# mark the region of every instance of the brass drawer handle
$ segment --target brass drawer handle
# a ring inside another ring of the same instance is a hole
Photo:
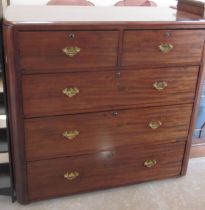
[[[66,47],[62,49],[63,53],[67,56],[69,57],[73,57],[79,53],[80,53],[81,49],[78,47]]]
[[[79,172],[73,171],[75,172],[68,172],[64,174],[64,178],[70,181],[74,180],[75,179],[79,176]]]
[[[154,130],[155,130],[162,126],[162,122],[160,121],[152,121],[149,123],[149,127]]]
[[[156,90],[161,91],[168,87],[168,85],[165,81],[161,81],[159,82],[155,82],[153,85],[153,86]]]
[[[62,92],[62,93],[70,98],[71,98],[76,95],[80,93],[78,92],[80,92],[78,88],[65,88]]]
[[[171,44],[169,44],[165,43],[167,44],[162,44],[157,47],[159,48],[161,52],[166,53],[167,53],[173,50],[174,48],[175,47]]]
[[[79,131],[75,130],[73,131],[66,131],[62,134],[63,136],[64,137],[70,140],[73,140],[74,139],[80,134]]]
[[[155,160],[147,160],[144,162],[144,166],[148,168],[150,168],[154,167],[157,163],[157,161]]]

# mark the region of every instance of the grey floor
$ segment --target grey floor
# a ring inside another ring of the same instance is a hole
[[[190,160],[188,173],[186,177],[170,179],[161,181],[157,181],[113,189],[67,197],[38,202],[26,206],[22,206],[17,203],[11,203],[9,198],[0,196],[0,210],[205,210],[205,158],[199,158]]]

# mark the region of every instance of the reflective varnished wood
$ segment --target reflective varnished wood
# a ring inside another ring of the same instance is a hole
[[[48,116],[66,114],[88,112],[99,111],[131,107],[142,107],[188,103],[193,103],[195,96],[195,91],[198,73],[198,67],[186,67],[184,68],[172,68],[150,69],[143,69],[124,71],[119,75],[112,71],[87,72],[83,73],[40,74],[39,75],[23,76],[23,89],[24,115],[26,118]],[[66,88],[77,88],[80,92],[70,98],[61,92]],[[160,91],[153,87],[154,83],[164,81],[169,85],[165,89]]]
[[[140,145],[175,142],[181,141],[185,141],[187,138],[190,118],[192,110],[192,104],[187,105],[172,106],[153,108],[125,110],[115,110],[108,112],[73,115],[44,118],[31,119],[25,120],[26,157],[28,161],[43,159],[92,153],[98,151],[114,149],[118,147],[123,147],[127,145]],[[74,131],[78,131],[79,134],[70,139],[63,136],[65,131],[69,132]],[[161,126],[157,129],[152,129],[149,125],[149,123],[161,121]]]
[[[92,68],[90,69],[96,68],[115,67],[117,64],[117,59],[118,41],[119,31],[63,31],[35,32],[31,32],[21,32],[18,34],[19,40],[19,51],[21,59],[20,62],[20,67],[24,73],[35,72],[43,73],[45,71],[56,72],[60,72],[63,68],[67,71],[77,69],[80,71],[83,69]],[[80,50],[78,53],[72,56],[66,55],[63,51],[65,48],[70,49],[76,47]]]
[[[9,113],[9,121],[16,193],[18,202],[25,204],[37,200],[87,191],[157,179],[185,175],[187,167],[192,136],[198,107],[202,81],[204,76],[204,38],[205,21],[196,16],[168,8],[124,8],[78,7],[10,6],[7,11],[4,20],[5,60],[7,68],[6,72]]]
[[[153,146],[146,145],[140,146],[124,147],[120,149],[107,150],[107,151],[76,157],[55,159],[28,163],[28,176],[29,200],[36,200],[82,192],[111,187],[121,186],[127,184],[136,183],[149,180],[166,178],[180,175],[181,167],[183,156],[185,142]],[[72,180],[67,180],[63,175],[67,173],[76,172],[80,175]],[[144,166],[144,162],[148,160],[156,160],[157,164],[150,168]]]
[[[203,30],[193,31],[195,30],[157,30],[141,31],[125,31],[124,37],[122,61],[122,66],[150,66],[158,64],[168,65],[169,64],[173,64],[177,65],[181,64],[188,65],[192,63],[200,64],[201,60],[203,47],[204,43],[205,31]],[[163,51],[161,47],[166,44],[172,47],[169,52]]]
[[[94,23],[100,24],[101,23],[106,23],[110,24],[117,23],[124,23],[127,25],[134,23],[135,26],[137,22],[143,22],[143,25],[146,25],[146,22],[151,22],[154,24],[162,22],[166,22],[166,25],[181,24],[189,25],[191,24],[196,25],[205,24],[203,19],[199,24],[200,17],[196,15],[190,14],[185,12],[181,12],[171,8],[161,7],[102,7],[94,7],[72,6],[73,7],[65,6],[61,6],[56,6],[19,6],[21,7],[10,6],[5,14],[5,20],[13,23],[22,24],[26,25],[38,23],[42,24],[44,23],[47,25],[56,23],[59,26],[59,22],[68,23],[72,25],[81,23],[85,24]]]

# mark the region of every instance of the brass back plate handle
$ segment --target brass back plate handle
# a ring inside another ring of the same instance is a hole
[[[155,130],[161,127],[162,126],[162,122],[160,121],[152,121],[149,123],[149,127],[154,130]]]
[[[156,90],[161,91],[167,88],[168,86],[167,82],[163,81],[161,81],[153,83],[153,86]]]
[[[76,95],[80,93],[78,92],[80,92],[78,88],[74,87],[75,88],[66,88],[62,90],[62,93],[70,98],[71,98]]]
[[[73,172],[67,172],[64,174],[64,178],[68,180],[68,181],[72,181],[78,177],[80,175],[79,172],[75,171]]]
[[[70,140],[73,140],[74,139],[80,134],[79,131],[75,130],[73,131],[66,131],[62,134],[63,136],[64,137]]]
[[[81,49],[80,48],[75,46],[76,47],[70,46],[72,47],[66,47],[62,49],[62,52],[67,56],[71,58],[80,53],[81,51]]]
[[[144,166],[148,168],[153,168],[157,163],[157,161],[155,160],[147,160],[144,162]]]
[[[173,50],[174,48],[175,47],[171,44],[165,43],[167,44],[162,44],[158,46],[159,50],[164,53],[167,53]]]

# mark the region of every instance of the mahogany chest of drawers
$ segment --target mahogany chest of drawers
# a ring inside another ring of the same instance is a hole
[[[182,176],[186,173],[193,129],[204,70],[204,57],[205,23],[194,17],[167,8],[161,13],[160,8],[122,8],[44,7],[9,7],[4,20],[4,33],[9,120],[11,140],[11,150],[14,172],[15,188],[18,202],[26,204],[33,201],[71,194],[165,178]],[[50,16],[55,11],[55,17]],[[74,12],[78,18],[73,17]]]

